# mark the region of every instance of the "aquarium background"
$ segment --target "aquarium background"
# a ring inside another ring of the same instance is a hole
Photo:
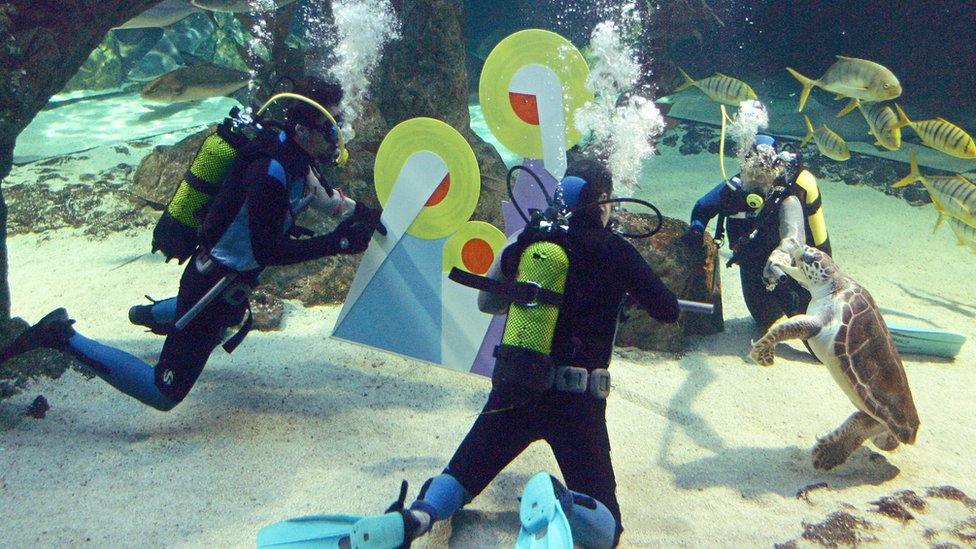
[[[590,56],[591,32],[602,21],[618,21],[644,72],[634,92],[653,99],[664,124],[633,183],[617,192],[649,200],[668,217],[665,236],[640,248],[684,291],[707,279],[724,310],[722,322],[666,334],[629,308],[613,360],[614,392],[607,406],[626,531],[622,546],[760,546],[876,542],[891,546],[971,545],[976,492],[970,457],[976,452],[976,352],[976,291],[972,286],[976,233],[968,241],[937,215],[921,183],[894,189],[915,152],[924,175],[976,177],[976,160],[954,158],[925,146],[908,127],[898,152],[876,147],[859,112],[836,118],[844,102],[816,89],[804,113],[848,139],[853,158],[841,163],[822,156],[813,142],[802,149],[806,164],[819,181],[835,256],[842,269],[869,289],[886,319],[900,325],[955,332],[968,338],[956,360],[916,355],[903,357],[923,424],[917,444],[889,454],[865,446],[837,474],[822,474],[810,466],[810,446],[853,411],[847,396],[797,342],[778,347],[775,368],[760,368],[744,358],[758,333],[743,302],[738,270],[724,268],[732,253],[709,242],[707,271],[692,273],[679,241],[696,200],[720,183],[719,107],[696,88],[677,93],[679,66],[697,79],[722,72],[752,84],[770,111],[770,133],[797,144],[806,131],[796,109],[801,85],[784,70],[788,65],[815,79],[841,54],[873,60],[895,71],[905,91],[896,101],[915,119],[941,117],[976,133],[976,4],[969,2],[862,1],[844,2],[677,0],[632,3],[643,25],[623,26],[622,2],[571,0],[349,0],[324,3],[298,0],[291,20],[196,14],[169,27],[110,31],[67,85],[46,102],[16,139],[12,169],[3,181],[12,324],[21,330],[55,307],[67,306],[82,333],[154,362],[162,340],[129,324],[128,307],[174,294],[183,267],[149,252],[152,228],[203,136],[233,108],[267,96],[265,80],[229,94],[192,102],[152,103],[139,96],[142,86],[167,72],[207,61],[246,73],[269,46],[250,35],[255,27],[280,38],[271,46],[289,71],[327,74],[338,65],[359,102],[351,117],[353,159],[345,171],[324,170],[346,192],[373,204],[372,166],[381,139],[394,124],[417,115],[440,117],[465,135],[482,168],[482,201],[474,217],[500,224],[506,170],[522,160],[491,135],[479,105],[478,82],[483,61],[501,39],[523,28],[557,31]],[[329,338],[357,262],[344,256],[268,272],[254,303],[261,325],[233,355],[216,352],[187,401],[169,414],[158,414],[119,394],[58,353],[40,354],[0,367],[1,545],[129,545],[252,546],[257,527],[286,517],[317,513],[369,513],[387,508],[403,478],[415,488],[442,468],[483,404],[488,382]],[[534,471],[558,469],[548,450],[535,445],[450,524],[426,539],[429,547],[500,547],[514,544],[518,491]],[[343,58],[333,34],[337,15],[353,30],[342,43],[363,55]],[[28,14],[9,29],[18,40],[44,24]],[[8,63],[11,41],[0,33],[0,61]],[[724,159],[730,174],[738,170],[731,141]],[[0,95],[6,101],[18,85],[12,77]],[[320,233],[332,229],[328,221],[311,220]],[[0,30],[4,30],[7,2],[0,2]],[[51,66],[28,66],[29,73],[51,71]],[[37,396],[52,406],[45,416]]]

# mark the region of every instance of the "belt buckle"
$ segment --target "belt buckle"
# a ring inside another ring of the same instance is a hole
[[[522,284],[531,288],[530,292],[530,297],[526,297],[526,303],[522,304],[527,307],[535,307],[539,305],[539,296],[542,289],[541,285],[539,283],[532,281],[523,281]]]
[[[604,401],[609,395],[611,387],[611,378],[608,369],[602,368],[589,371],[588,388],[589,392],[593,397]]]
[[[562,392],[577,393],[582,393],[586,392],[589,385],[589,373],[585,368],[568,366],[564,366],[559,368],[556,373],[555,385],[557,390]]]

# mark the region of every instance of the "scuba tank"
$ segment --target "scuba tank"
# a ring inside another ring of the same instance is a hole
[[[492,376],[493,387],[510,403],[517,402],[518,393],[541,394],[555,385],[557,368],[551,357],[554,336],[559,317],[568,275],[571,268],[572,245],[569,233],[569,220],[574,213],[563,203],[562,186],[557,187],[556,197],[550,197],[538,176],[525,167],[515,166],[509,172],[507,180],[510,199],[526,225],[516,242],[502,253],[501,268],[505,280],[498,280],[473,274],[455,267],[449,275],[450,279],[463,285],[503,296],[511,301],[501,342],[495,349],[496,360]],[[516,170],[524,170],[532,177],[544,194],[548,207],[545,211],[533,211],[529,217],[519,206],[513,192],[512,177]],[[650,207],[658,214],[658,226],[645,234],[631,235],[620,233],[624,236],[648,237],[660,230],[663,219],[656,207],[642,200],[616,198],[598,202],[590,206],[611,202],[635,202]]]
[[[256,122],[244,117],[239,108],[235,107],[227,118],[218,125],[216,131],[207,137],[198,150],[153,231],[152,252],[161,251],[168,261],[175,257],[180,264],[192,256],[200,243],[198,232],[206,217],[208,209],[226,179],[241,150],[261,128]]]
[[[515,284],[537,289],[534,293],[548,292],[552,299],[544,300],[532,295],[532,289],[527,300],[515,301],[510,305],[501,343],[495,350],[496,363],[493,375],[493,384],[499,387],[523,386],[537,393],[543,392],[553,385],[555,373],[555,367],[550,356],[555,331],[570,264],[566,249],[558,242],[542,240],[528,245],[520,256],[518,267],[514,280]]]

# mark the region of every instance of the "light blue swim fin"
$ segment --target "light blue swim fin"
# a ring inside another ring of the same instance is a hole
[[[886,323],[899,353],[929,355],[953,359],[958,354],[966,340],[965,336],[950,331],[903,326],[890,323]]]
[[[391,512],[381,515],[364,517],[354,524],[350,533],[351,549],[394,549],[403,545],[405,540],[404,520],[400,512]]]
[[[555,491],[550,475],[545,472],[538,472],[527,482],[522,495],[519,514],[521,525],[516,544],[516,549],[573,549],[573,540],[570,525]]]
[[[269,548],[286,547],[290,549],[303,548],[337,549],[342,548],[346,549],[350,547],[350,534],[355,524],[364,517],[347,515],[313,515],[293,518],[266,526],[259,531],[257,537],[257,547],[262,548]]]

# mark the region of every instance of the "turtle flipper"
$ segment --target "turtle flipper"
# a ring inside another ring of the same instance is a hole
[[[753,342],[749,357],[757,363],[763,366],[772,366],[774,362],[774,347],[778,342],[794,339],[808,339],[818,333],[822,327],[819,318],[804,314],[792,317],[771,327],[760,340]]]
[[[858,411],[853,414],[839,427],[827,435],[819,439],[812,452],[813,464],[816,469],[829,470],[846,462],[850,455],[868,439],[887,432],[887,428],[868,414],[862,411]]]
[[[900,444],[899,440],[889,432],[885,432],[884,434],[874,436],[872,439],[872,443],[879,449],[887,452],[894,451]]]

